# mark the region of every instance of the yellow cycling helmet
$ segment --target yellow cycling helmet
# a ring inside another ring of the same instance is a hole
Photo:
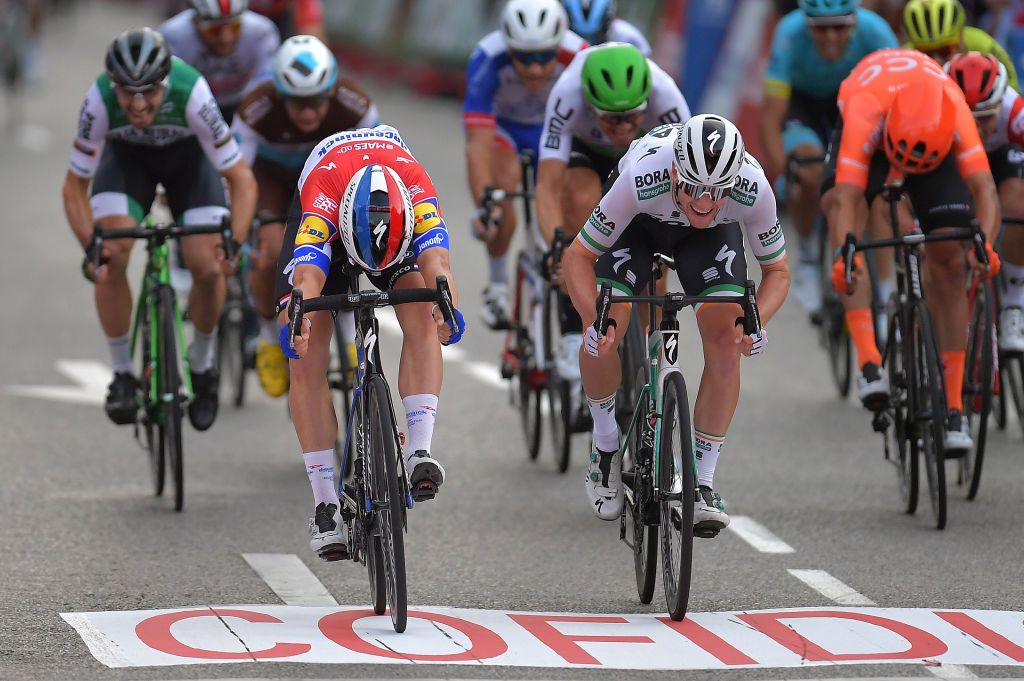
[[[908,39],[915,49],[928,51],[949,46],[959,42],[966,20],[964,7],[959,0],[909,0],[903,9],[903,26]]]

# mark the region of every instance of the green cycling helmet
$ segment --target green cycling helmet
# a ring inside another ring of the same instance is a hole
[[[633,45],[622,43],[607,43],[590,50],[584,63],[582,74],[584,95],[590,104],[601,111],[620,112],[637,108],[646,102],[651,92],[651,71],[646,57]]]

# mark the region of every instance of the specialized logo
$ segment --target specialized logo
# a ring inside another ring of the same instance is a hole
[[[721,135],[718,130],[714,130],[708,134],[707,139],[709,143],[709,151],[712,153],[716,153],[714,148],[716,144],[720,141]]]
[[[307,214],[300,225],[295,241],[296,246],[312,245],[319,246],[327,242],[331,232],[328,222],[319,216],[311,214]]]
[[[375,243],[375,247],[378,249],[382,249],[382,241],[387,236],[388,224],[382,219],[373,229],[372,231]]]
[[[312,204],[313,208],[329,213],[333,213],[337,211],[338,207],[338,203],[324,194],[321,191]]]
[[[770,230],[758,234],[758,238],[762,246],[766,247],[780,240],[783,235],[782,229],[778,220]]]
[[[725,263],[725,270],[728,275],[732,276],[733,274],[731,267],[734,260],[737,254],[734,250],[730,249],[728,245],[723,245],[716,256],[716,261],[723,262]]]
[[[612,256],[617,259],[613,265],[613,270],[617,275],[620,267],[631,259],[630,248],[626,248],[613,251]]]
[[[368,364],[372,364],[373,362],[375,348],[377,341],[377,336],[373,330],[369,330],[364,339],[364,350],[365,348],[364,356]]]
[[[337,168],[336,164],[334,162],[330,162],[329,164],[317,167],[319,168],[317,169],[325,170],[329,171]]]
[[[675,365],[678,357],[678,331],[672,331],[664,333],[664,349],[666,362],[671,365]]]
[[[415,218],[414,233],[417,235],[422,235],[443,224],[437,206],[436,199],[427,199],[414,205],[414,214]]]

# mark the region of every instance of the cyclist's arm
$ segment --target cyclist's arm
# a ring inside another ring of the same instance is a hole
[[[258,193],[257,183],[253,174],[249,167],[243,159],[239,159],[235,164],[220,172],[227,182],[231,209],[231,222],[233,238],[238,242],[243,243],[247,240],[255,211]]]
[[[565,188],[565,173],[571,154],[573,136],[584,104],[580,85],[582,68],[585,56],[577,55],[555,83],[547,99],[544,121],[540,139],[536,200],[538,224],[545,241],[550,244],[555,228],[563,224],[562,199]],[[574,233],[581,225],[566,226]]]
[[[1001,217],[1000,205],[998,191],[990,171],[980,171],[967,176],[964,180],[974,200],[976,215],[987,240],[994,244],[999,232]]]
[[[598,295],[595,267],[598,256],[580,243],[577,238],[564,252],[562,256],[562,273],[571,299],[583,322],[584,328],[593,324],[596,319],[596,303]]]
[[[789,104],[789,96],[784,96],[766,91],[762,106],[760,121],[760,138],[763,149],[767,174],[771,177],[777,177],[783,175],[786,171],[786,157],[783,142],[782,129]]]
[[[83,249],[87,247],[91,238],[93,226],[93,218],[88,191],[91,178],[81,176],[69,170],[66,175],[63,187],[63,200],[65,213],[73,233],[78,240]]]
[[[962,97],[956,101],[956,133],[951,153],[955,155],[958,169],[973,197],[977,217],[983,231],[990,242],[994,243],[999,231],[1001,219],[998,193],[981,139],[971,111]]]
[[[70,157],[70,162],[63,188],[63,199],[65,211],[69,224],[75,236],[84,247],[90,242],[93,226],[93,217],[88,192],[91,179],[97,168],[102,154],[109,125],[109,116],[97,85],[93,83],[87,94],[79,115],[79,122]]]
[[[306,300],[317,297],[321,294],[326,280],[326,274],[318,265],[300,264],[295,267],[292,286],[301,290],[303,294],[303,299]],[[287,314],[286,310],[282,310],[279,320],[282,323],[287,322]]]
[[[232,123],[232,132],[238,143],[242,158],[251,167],[256,158],[259,145],[267,140],[243,120],[242,106],[239,110],[236,114]]]
[[[494,185],[494,178],[492,168],[492,157],[495,140],[496,120],[494,109],[494,98],[499,84],[496,65],[483,49],[479,46],[471,56],[467,72],[467,92],[463,110],[463,120],[466,132],[466,154],[467,172],[471,194],[475,206],[479,207],[478,202],[485,188]]]
[[[567,165],[564,161],[554,158],[549,158],[540,161],[539,165],[535,198],[538,223],[541,233],[546,243],[550,245],[556,227],[563,226],[562,193],[565,186],[565,178]],[[574,225],[569,227],[574,233],[580,225]]]
[[[780,308],[784,302],[790,286],[790,273],[786,252],[785,236],[777,216],[777,204],[773,193],[768,188],[768,184],[761,170],[752,173],[754,164],[748,161],[744,168],[744,173],[755,179],[764,189],[757,193],[753,205],[749,207],[742,221],[747,240],[762,272],[762,279],[757,292],[757,298],[762,324],[766,325]]]
[[[447,248],[430,248],[420,253],[417,259],[417,263],[427,287],[434,287],[437,275],[444,275],[447,279],[452,296],[452,305],[458,308],[458,290],[451,270],[449,252]]]
[[[479,207],[479,200],[487,186],[494,186],[494,178],[492,170],[492,156],[495,139],[495,127],[473,126],[466,129],[467,140],[466,153],[467,171],[471,196],[475,206]]]

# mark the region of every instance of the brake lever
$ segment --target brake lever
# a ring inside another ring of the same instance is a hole
[[[288,334],[289,348],[294,351],[295,343],[295,338],[299,336],[301,332],[301,324],[303,316],[302,306],[303,300],[303,294],[301,289],[297,288],[293,288],[287,307],[288,325]]]
[[[852,275],[855,265],[854,261],[856,252],[856,238],[852,233],[848,233],[843,248],[844,266],[846,289],[848,295],[852,288]]]
[[[612,296],[612,287],[610,282],[606,281],[601,284],[599,297],[597,303],[597,317],[595,320],[594,327],[598,334],[599,338],[604,336],[608,321]]]
[[[744,334],[750,336],[760,334],[762,327],[756,295],[756,287],[754,281],[747,279],[745,287],[743,306],[745,314],[743,320]]]

